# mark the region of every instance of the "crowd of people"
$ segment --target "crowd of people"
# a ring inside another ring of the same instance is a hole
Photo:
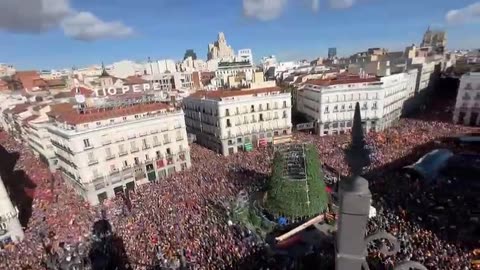
[[[263,243],[233,224],[228,218],[228,206],[241,191],[252,193],[264,184],[270,171],[272,152],[266,148],[259,148],[252,152],[242,152],[228,157],[224,157],[195,144],[191,145],[192,168],[173,175],[157,183],[145,184],[123,196],[108,200],[102,206],[91,207],[86,203],[65,184],[58,173],[53,174],[23,145],[4,133],[0,133],[0,144],[9,152],[18,152],[20,157],[14,170],[23,170],[36,185],[32,216],[25,230],[25,239],[22,243],[6,245],[0,251],[0,269],[42,269],[41,262],[45,259],[46,248],[54,250],[61,246],[81,242],[89,239],[93,223],[100,218],[100,210],[105,211],[116,235],[123,240],[130,265],[135,269],[149,269],[151,265],[178,266],[186,262],[190,269],[258,269],[270,263],[263,251]],[[370,247],[370,259],[377,269],[389,269],[389,264],[406,259],[411,259],[423,263],[430,269],[466,269],[469,261],[469,250],[460,243],[442,237],[440,232],[430,230],[409,213],[410,201],[414,201],[425,192],[433,192],[427,188],[409,184],[398,174],[393,174],[383,167],[416,151],[417,157],[425,150],[418,146],[439,138],[469,131],[458,126],[442,122],[402,119],[397,125],[383,132],[367,134],[367,142],[371,151],[372,162],[367,171],[376,172],[368,178],[374,197],[374,204],[378,209],[377,216],[369,222],[370,233],[382,228],[400,238],[402,248],[400,253],[394,256],[382,256],[374,245]],[[320,137],[303,133],[295,133],[294,138],[299,141],[312,143],[317,146],[322,161],[337,174],[347,175],[349,171],[343,152],[350,140],[348,135]],[[333,183],[337,180],[334,173],[329,179]],[[240,267],[240,262],[248,262]]]

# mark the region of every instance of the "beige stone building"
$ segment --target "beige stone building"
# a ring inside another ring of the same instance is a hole
[[[215,42],[208,45],[208,60],[217,59],[219,59],[229,61],[233,60],[235,58],[235,54],[234,51],[230,45],[228,45],[225,36],[223,32],[218,33],[218,38]]]

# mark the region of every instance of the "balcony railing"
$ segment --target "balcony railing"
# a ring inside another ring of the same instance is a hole
[[[127,155],[129,153],[126,151],[120,151],[119,154],[120,157],[123,156]]]
[[[152,147],[149,145],[143,145],[142,148],[144,150],[149,149]]]
[[[90,166],[95,165],[99,163],[98,160],[89,160],[88,162],[88,166]]]
[[[164,140],[164,144],[168,144],[172,142],[171,141],[169,138],[168,140]]]
[[[153,147],[156,147],[161,146],[161,143],[159,142],[154,142],[153,145]]]
[[[176,141],[180,141],[184,139],[183,137],[178,137],[177,136]]]
[[[115,170],[111,170],[109,174],[111,176],[115,176],[120,174],[120,171],[117,169],[113,169]]]
[[[108,160],[106,161],[114,159],[116,156],[112,154],[105,157],[107,158],[104,159]]]
[[[133,148],[129,151],[132,153],[135,153],[140,151],[139,148]]]

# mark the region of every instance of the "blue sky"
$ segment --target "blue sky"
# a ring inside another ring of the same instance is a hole
[[[252,48],[255,60],[272,53],[282,60],[306,58],[310,59],[326,55],[328,47],[336,47],[339,55],[346,55],[372,47],[386,47],[392,50],[401,49],[413,43],[419,44],[423,33],[429,25],[448,30],[448,48],[469,48],[480,47],[480,25],[477,11],[467,19],[462,19],[469,13],[461,13],[451,22],[445,18],[450,10],[468,11],[466,7],[480,2],[465,0],[319,0],[318,11],[312,9],[312,0],[269,0],[285,4],[280,6],[255,7],[253,11],[245,12],[245,3],[255,0],[103,0],[21,0],[26,2],[55,5],[54,13],[47,20],[45,14],[36,14],[43,8],[32,8],[25,13],[31,18],[39,15],[38,21],[32,21],[30,25],[14,25],[25,21],[22,12],[0,20],[0,62],[11,63],[21,69],[39,69],[84,66],[102,62],[109,63],[123,59],[144,60],[148,57],[155,59],[173,58],[180,59],[187,48],[193,48],[200,58],[206,58],[207,44],[215,40],[218,32],[223,30],[229,43],[236,50],[243,48]],[[17,5],[18,0],[1,0],[7,2],[7,9],[0,4],[0,17]],[[350,7],[332,8],[329,2],[346,2]],[[42,29],[32,29],[34,24],[44,23]],[[94,35],[86,32],[94,28],[98,30]],[[114,26],[106,24],[113,21],[119,21]],[[88,21],[87,30],[80,28]],[[59,19],[51,19],[59,14]],[[260,13],[273,13],[267,16]]]

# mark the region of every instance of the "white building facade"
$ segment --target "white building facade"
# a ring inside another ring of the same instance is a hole
[[[248,148],[266,145],[270,143],[275,143],[275,140],[291,134],[291,93],[282,93],[278,87],[262,89],[231,91],[218,91],[196,92],[183,100],[187,128],[189,132],[195,134],[199,143],[213,150],[226,156]]]
[[[358,77],[338,78],[334,80],[321,80],[307,81],[303,87],[297,91],[297,109],[309,117],[315,124],[317,132],[321,135],[331,135],[342,134],[351,130],[355,106],[358,101],[361,109],[362,122],[365,131],[380,131],[390,126],[396,120],[400,117],[403,104],[408,96],[410,91],[415,88],[416,81],[412,80],[415,76],[415,72],[410,73],[402,73],[380,78],[374,77]]]
[[[230,88],[235,87],[245,87],[254,80],[254,76],[255,68],[251,63],[247,62],[220,62],[218,68],[215,73],[216,76],[217,86]]]
[[[133,189],[137,186],[145,183],[159,181],[171,174],[189,168],[191,164],[183,111],[173,108],[161,103],[137,104],[124,108],[111,108],[106,111],[86,112],[81,114],[75,110],[49,113],[52,123],[48,128],[50,136],[58,161],[58,167],[63,173],[65,179],[76,191],[80,195],[93,205],[100,203],[118,193]]]
[[[479,118],[480,110],[480,72],[471,72],[462,76],[460,82],[459,88],[457,96],[453,118],[454,123],[463,124],[465,125],[476,126],[480,125],[480,116]]]

